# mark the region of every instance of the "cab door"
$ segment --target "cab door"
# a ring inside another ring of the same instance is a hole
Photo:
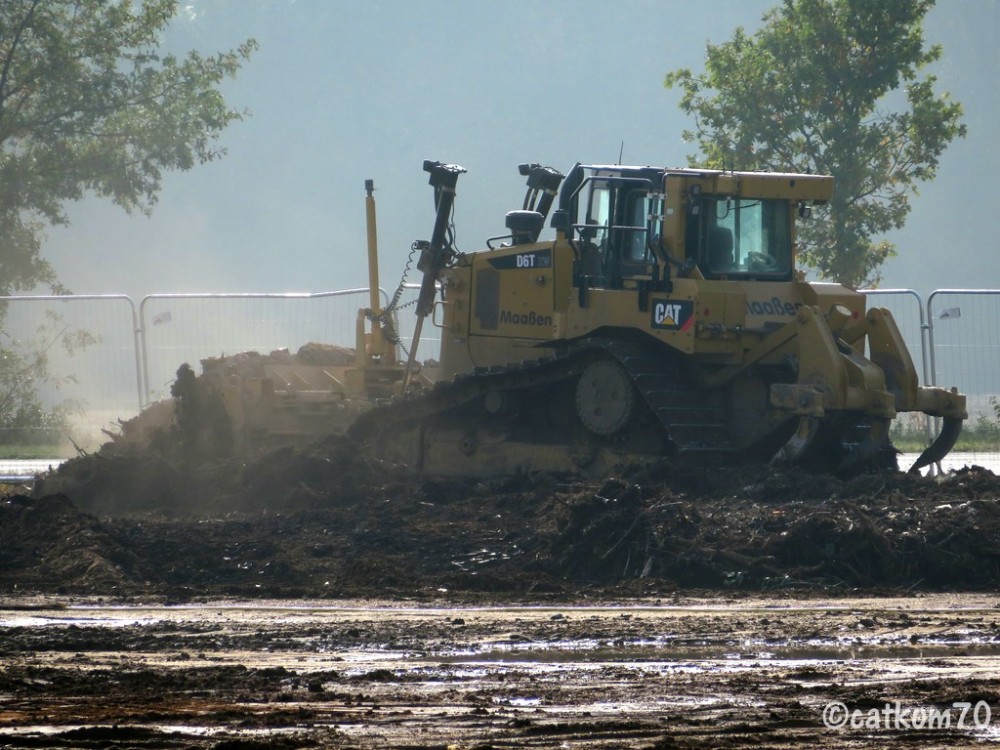
[[[616,222],[611,228],[611,254],[616,271],[617,288],[632,286],[628,281],[647,280],[652,279],[658,266],[653,248],[660,241],[659,228],[662,222],[663,196],[654,192],[650,184],[641,184],[634,187],[623,185],[617,197],[617,211]]]
[[[640,170],[630,170],[630,174],[602,170],[587,179],[577,205],[578,212],[574,228],[579,233],[581,249],[580,269],[576,276],[576,285],[589,288],[614,290],[637,287],[636,281],[655,279],[659,268],[654,247],[661,241],[663,198],[657,187],[662,179],[653,174],[646,175]]]

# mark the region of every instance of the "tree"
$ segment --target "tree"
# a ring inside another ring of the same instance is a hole
[[[164,171],[185,170],[224,154],[215,143],[223,128],[245,115],[228,107],[218,87],[224,78],[233,76],[257,45],[250,39],[235,49],[207,57],[193,51],[183,58],[159,52],[161,34],[177,11],[176,0],[1,0],[0,5],[0,296],[46,286],[59,294],[66,291],[41,253],[45,226],[68,224],[64,206],[91,193],[111,200],[126,211],[150,212],[156,203]],[[48,354],[55,346],[70,353],[95,341],[87,332],[61,325],[41,327],[35,340],[14,337],[0,324],[0,442],[29,442],[32,434],[49,443],[53,432],[65,431],[72,404],[45,405],[40,389],[55,390],[67,377],[51,373]],[[0,323],[5,320],[6,306],[0,303]]]
[[[0,295],[42,286],[65,292],[41,251],[45,226],[67,224],[64,206],[90,193],[109,199],[129,212],[153,210],[165,170],[185,170],[225,153],[214,144],[223,129],[244,114],[229,108],[217,86],[225,77],[233,77],[257,45],[250,39],[235,49],[207,57],[193,51],[182,59],[158,51],[161,35],[178,8],[175,0],[4,0],[0,5]]]
[[[709,167],[828,173],[835,177],[835,196],[800,233],[799,256],[822,276],[853,286],[879,283],[882,263],[895,254],[894,245],[877,237],[903,226],[920,182],[934,178],[940,156],[953,139],[965,135],[960,103],[934,91],[935,77],[920,72],[942,56],[940,45],[924,46],[922,23],[934,0],[787,0],[764,16],[764,26],[752,37],[739,27],[730,41],[708,47],[704,74],[696,75],[684,68],[667,74],[665,86],[683,90],[680,107],[695,118],[695,130],[685,132],[686,140],[697,141]]]

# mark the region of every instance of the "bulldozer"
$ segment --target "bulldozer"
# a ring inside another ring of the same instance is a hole
[[[354,350],[314,343],[296,353],[246,354],[203,361],[199,378],[185,365],[178,371],[173,400],[123,426],[123,444],[148,443],[167,426],[175,431],[188,455],[226,457],[345,432],[359,453],[427,475],[491,477],[547,472],[600,476],[628,467],[661,460],[798,463],[815,470],[845,474],[897,466],[888,428],[899,412],[921,412],[941,422],[941,432],[911,467],[915,471],[941,460],[955,444],[966,416],[965,397],[954,390],[920,385],[906,345],[888,309],[866,308],[866,296],[839,284],[808,282],[796,264],[796,226],[832,197],[834,178],[825,175],[577,164],[566,174],[534,162],[518,166],[528,185],[521,207],[506,213],[504,234],[488,238],[484,249],[463,254],[455,246],[452,222],[458,178],[467,171],[458,165],[429,161],[423,163],[434,193],[435,218],[431,239],[413,242],[411,254],[421,275],[413,337],[406,343],[398,334],[403,282],[385,306],[379,295],[377,230],[373,180],[365,183],[370,300],[357,314]],[[440,351],[435,361],[419,360],[426,323],[439,332]],[[548,221],[555,238],[540,238]]]
[[[792,462],[840,474],[896,464],[889,438],[890,423],[900,412],[920,412],[940,420],[940,434],[915,462],[913,471],[941,460],[954,445],[966,415],[965,397],[956,390],[920,385],[911,357],[889,310],[866,307],[865,295],[839,284],[808,282],[796,266],[796,226],[832,197],[835,182],[829,175],[577,164],[566,174],[538,164],[519,165],[528,187],[521,208],[506,213],[505,234],[487,239],[485,249],[464,254],[455,247],[451,225],[458,179],[466,170],[458,165],[429,161],[423,163],[434,191],[435,219],[431,240],[414,243],[422,273],[414,333],[404,363],[387,353],[399,339],[387,322],[393,310],[367,309],[372,331],[358,330],[359,365],[395,382],[395,396],[360,414],[347,431],[360,448],[376,458],[432,475],[499,476],[541,471],[599,475],[638,463],[672,457],[679,460]],[[422,331],[427,320],[439,329],[441,344],[436,385],[417,377]],[[555,239],[540,239],[548,220]]]

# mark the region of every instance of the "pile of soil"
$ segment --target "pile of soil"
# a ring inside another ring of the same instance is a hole
[[[258,386],[246,393],[242,384],[269,379],[271,392],[286,388],[288,383],[275,383],[267,368],[287,368],[301,376],[310,369],[341,368],[355,364],[355,350],[344,347],[312,342],[304,345],[293,353],[284,348],[267,354],[251,351],[200,360],[201,373],[197,374],[188,363],[181,364],[171,387],[171,397],[147,406],[138,416],[126,421],[120,421],[116,432],[105,431],[110,439],[99,451],[105,457],[140,454],[149,459],[165,458],[173,463],[196,465],[208,459],[229,457],[253,449],[251,433],[255,430],[254,416],[261,417],[262,424],[285,427],[261,401],[270,403]],[[328,431],[332,421],[329,411],[322,411],[315,423],[308,424],[301,414],[294,430],[282,430],[281,440],[288,444],[299,437],[313,438]],[[343,432],[356,415],[357,409],[347,410],[347,404],[358,404],[362,399],[340,399],[344,412],[339,431]],[[150,467],[149,476],[156,482],[156,468]],[[315,387],[306,381],[298,384],[307,389]],[[263,408],[266,416],[255,415],[254,410]],[[233,427],[234,419],[243,425],[242,429]]]
[[[0,590],[189,597],[208,595],[327,596],[431,596],[457,593],[573,596],[596,589],[624,594],[654,594],[685,588],[780,589],[995,589],[1000,582],[1000,477],[977,467],[934,479],[893,472],[845,480],[770,466],[698,467],[668,462],[599,481],[543,476],[502,481],[440,480],[415,477],[363,459],[343,437],[330,437],[304,448],[284,447],[247,459],[211,460],[194,465],[145,451],[97,454],[70,461],[37,483],[34,497],[10,496],[0,503]]]

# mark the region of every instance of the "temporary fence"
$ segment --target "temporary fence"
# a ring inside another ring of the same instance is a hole
[[[934,378],[928,340],[929,330],[926,321],[924,302],[916,291],[909,289],[877,289],[861,291],[868,298],[867,307],[870,309],[875,307],[888,309],[896,322],[910,355],[923,383],[934,383]],[[923,414],[910,414],[896,421],[895,428],[924,436],[924,440],[929,443],[935,434],[936,425]]]
[[[143,406],[168,394],[179,364],[188,363],[198,372],[202,359],[252,351],[294,350],[306,343],[317,342],[353,347],[359,311],[370,304],[366,287],[317,293],[151,294],[137,304],[125,295],[14,296],[0,298],[5,311],[0,328],[0,380],[0,403],[14,397],[13,387],[34,376],[34,389],[45,407],[60,406],[73,415],[78,432],[94,434],[136,414]],[[893,313],[923,382],[957,388],[968,396],[972,422],[997,423],[1000,432],[1000,341],[995,330],[1000,317],[1000,290],[937,290],[924,302],[915,291],[907,289],[865,290],[869,306],[885,307]],[[408,283],[391,296],[402,358],[412,345],[418,285]],[[437,313],[424,326],[418,360],[439,358],[440,342]],[[45,431],[29,435],[16,423],[0,427],[0,442],[40,441]],[[380,290],[382,305],[390,305],[389,295]],[[50,377],[41,379],[37,366],[42,366]]]
[[[974,435],[989,453],[995,452],[988,444],[1000,441],[1000,339],[997,328],[1000,317],[1000,290],[972,289],[942,289],[931,293],[927,303],[931,366],[937,385],[956,388],[966,395],[969,412],[966,433]],[[994,457],[982,455],[984,450],[975,450],[968,456],[968,462],[990,465]]]
[[[73,441],[82,445],[121,418],[136,414],[142,402],[137,313],[133,301],[125,295],[39,295],[0,297],[3,314],[0,330],[0,409],[4,419],[0,429],[0,445],[51,445],[56,440],[71,450]],[[55,408],[64,418],[56,422],[41,415]],[[63,427],[67,424],[73,425],[66,435]]]
[[[415,312],[420,284],[407,283],[400,287],[396,292],[395,317],[395,323],[400,342],[399,347],[402,356],[407,356],[412,345],[417,319]],[[432,360],[438,360],[440,356],[441,336],[436,324],[440,318],[436,311],[429,318],[423,327],[417,353],[419,361]]]
[[[294,352],[304,344],[317,342],[348,347],[354,347],[358,310],[367,306],[369,290],[365,287],[321,293],[155,294],[144,297],[139,306],[144,404],[169,395],[169,388],[179,366],[187,362],[197,373],[200,360],[251,351],[266,354],[282,348]]]
[[[982,289],[943,289],[932,292],[925,305],[914,290],[866,290],[870,306],[888,307],[893,314],[915,362],[922,373],[922,382],[948,388],[956,388],[966,396],[969,416],[959,447],[964,450],[950,454],[947,465],[982,464],[998,468],[997,444],[1000,440],[1000,343],[995,327],[1000,319],[1000,290]],[[896,429],[920,429],[930,438],[940,429],[940,420],[931,420],[921,415],[908,415],[909,424],[897,419]]]
[[[927,328],[923,301],[916,291],[909,289],[878,289],[861,291],[868,299],[867,308],[877,307],[888,309],[896,322],[923,382],[931,382],[933,378],[927,341]]]
[[[927,302],[932,369],[939,384],[956,386],[963,392],[974,398],[973,410],[979,414],[989,406],[989,399],[996,399],[1000,393],[1000,337],[997,326],[1000,321],[1000,290],[941,289],[932,293]]]

